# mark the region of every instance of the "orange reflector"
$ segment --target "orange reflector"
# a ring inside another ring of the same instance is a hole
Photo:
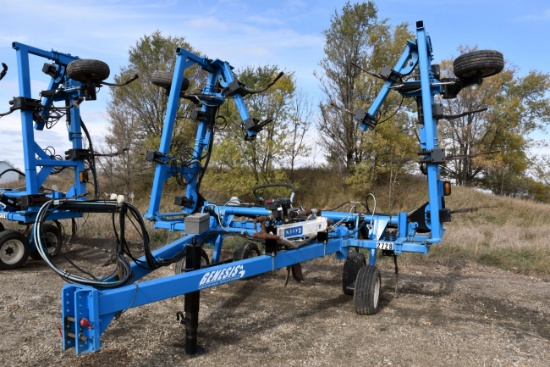
[[[79,175],[80,183],[83,183],[88,182],[88,172],[84,171],[82,172],[80,172]]]
[[[450,196],[451,194],[451,183],[448,181],[444,181],[443,184],[443,190],[444,196]]]

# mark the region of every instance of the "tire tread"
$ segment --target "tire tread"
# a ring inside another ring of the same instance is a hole
[[[475,77],[488,77],[499,73],[504,67],[504,60],[501,52],[493,50],[479,50],[463,54],[454,60],[453,64],[454,74],[459,78],[465,79]]]
[[[375,266],[367,265],[360,269],[357,275],[354,297],[355,310],[358,315],[371,315],[376,313],[379,311],[380,303],[380,298],[378,301],[375,308],[374,299],[374,288],[378,279],[381,287],[381,278],[380,271]],[[378,296],[380,297],[380,291]]]
[[[79,59],[71,62],[67,65],[66,70],[67,74],[70,78],[82,83],[92,82],[94,83],[98,83],[108,78],[110,73],[110,70],[108,65],[102,61],[98,60],[90,59]]]

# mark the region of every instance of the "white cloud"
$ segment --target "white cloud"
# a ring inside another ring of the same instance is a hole
[[[260,26],[284,26],[285,24],[286,23],[282,20],[274,17],[269,17],[261,15],[253,15],[245,17],[245,20],[250,23],[259,25]]]
[[[542,21],[550,21],[550,8],[549,8],[542,11],[534,13],[533,13],[519,17],[518,20],[520,22]]]
[[[187,28],[194,28],[198,30],[208,30],[209,33],[212,34],[215,32],[227,32],[230,26],[221,20],[214,16],[209,16],[207,17],[197,17],[183,22],[184,29]]]

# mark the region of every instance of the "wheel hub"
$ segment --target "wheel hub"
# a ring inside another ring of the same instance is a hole
[[[24,249],[24,245],[18,241],[8,241],[2,246],[2,250],[0,253],[0,257],[3,262],[7,264],[12,264],[18,261],[22,255],[23,257]]]
[[[13,248],[14,247],[8,246],[5,250],[4,252],[6,256],[11,257],[15,252]]]

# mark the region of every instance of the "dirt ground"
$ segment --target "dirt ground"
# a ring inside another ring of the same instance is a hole
[[[414,265],[400,266],[399,297],[394,298],[395,277],[391,268],[385,266],[382,270],[383,293],[381,312],[372,316],[359,316],[354,312],[352,297],[343,294],[341,288],[342,263],[332,258],[323,258],[304,264],[305,280],[301,283],[291,282],[284,288],[286,271],[282,270],[247,280],[238,281],[202,291],[199,333],[199,344],[206,350],[203,354],[191,357],[183,353],[184,329],[176,319],[176,312],[183,310],[183,296],[128,310],[121,318],[111,323],[102,337],[103,346],[97,354],[75,355],[74,350],[62,351],[58,327],[61,323],[60,291],[64,283],[44,262],[29,260],[23,269],[1,272],[0,296],[0,366],[7,366],[346,366],[548,366],[550,359],[550,278],[523,276],[474,264],[463,263],[450,266],[432,265]],[[166,267],[156,272],[170,275],[174,269]]]

